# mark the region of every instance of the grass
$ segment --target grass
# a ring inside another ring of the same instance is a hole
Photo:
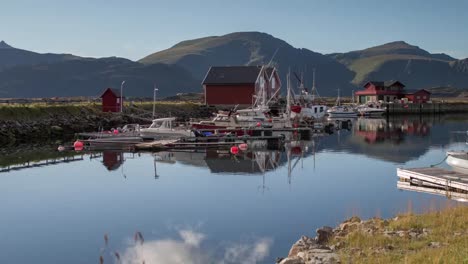
[[[411,238],[407,235],[399,236],[387,236],[380,232],[376,232],[372,234],[367,233],[361,230],[357,230],[350,233],[344,238],[336,238],[331,243],[344,242],[345,246],[337,251],[343,263],[468,263],[468,206],[459,206],[457,207],[448,207],[440,211],[421,214],[406,213],[400,215],[396,218],[388,221],[380,220],[373,220],[383,229],[391,231],[404,231],[408,232],[415,231],[428,230],[427,235],[416,238]],[[429,246],[432,242],[437,242],[439,246]]]

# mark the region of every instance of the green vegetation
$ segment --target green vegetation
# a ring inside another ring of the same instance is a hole
[[[468,207],[464,206],[449,207],[439,212],[435,211],[422,214],[405,213],[391,220],[372,219],[351,231],[344,237],[335,238],[330,243],[342,245],[337,249],[343,263],[468,263]]]

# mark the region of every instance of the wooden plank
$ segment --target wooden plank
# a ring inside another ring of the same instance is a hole
[[[414,181],[414,179],[421,181],[457,189],[468,191],[468,175],[460,173],[439,168],[423,168],[407,169],[397,168],[397,173],[398,177],[411,181]]]
[[[397,188],[400,189],[404,190],[413,191],[438,195],[447,197],[447,198],[465,202],[468,202],[468,193],[459,192],[447,190],[432,188],[428,186],[421,186],[413,185],[409,182],[406,182],[401,181],[397,182]]]

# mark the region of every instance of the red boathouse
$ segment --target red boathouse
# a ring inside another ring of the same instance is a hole
[[[280,94],[275,92],[281,88],[281,82],[277,71],[275,67],[255,66],[232,66],[216,67],[212,66],[209,70],[202,84],[204,91],[206,105],[229,106],[239,105],[242,106],[251,106],[255,99],[253,96],[265,88],[267,99]]]
[[[408,93],[404,96],[409,99],[407,100],[415,103],[426,103],[431,100],[430,99],[431,93],[428,91],[424,89],[423,89],[410,93]]]
[[[105,112],[120,112],[121,107],[122,99],[120,96],[120,92],[118,90],[110,88],[108,88],[102,93],[103,94],[99,97],[102,98],[102,111]]]

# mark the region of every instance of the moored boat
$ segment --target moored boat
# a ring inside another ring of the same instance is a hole
[[[446,163],[453,168],[453,170],[467,175],[468,177],[468,152],[466,151],[449,151],[448,150],[447,155]]]
[[[195,134],[190,130],[188,130],[182,127],[173,126],[176,119],[175,117],[170,117],[168,118],[164,118],[154,119],[152,123],[149,127],[145,128],[140,128],[140,135],[143,137],[177,137],[188,136],[192,136]]]
[[[381,107],[381,104],[371,102],[366,104],[358,106],[356,109],[360,116],[371,117],[375,117],[382,116],[386,111],[386,109]]]

